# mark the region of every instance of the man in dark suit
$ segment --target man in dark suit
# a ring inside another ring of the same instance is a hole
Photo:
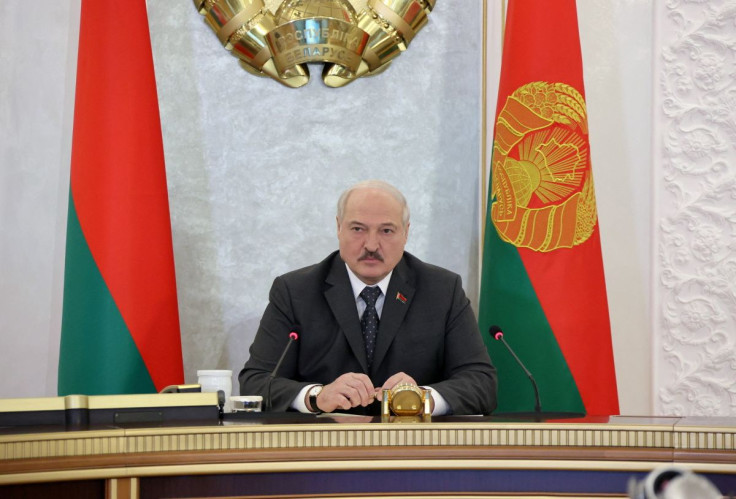
[[[431,388],[433,415],[490,413],[496,406],[496,374],[480,335],[476,320],[457,274],[423,262],[404,251],[409,229],[409,211],[404,196],[391,185],[381,181],[366,181],[355,185],[345,191],[338,202],[337,227],[339,250],[318,264],[288,273],[275,279],[270,293],[269,302],[250,350],[250,356],[239,376],[242,394],[266,394],[268,378],[286,345],[291,331],[299,329],[299,339],[289,350],[270,388],[272,411],[292,409],[307,412],[348,411],[362,413],[378,413],[381,390],[408,383]]]

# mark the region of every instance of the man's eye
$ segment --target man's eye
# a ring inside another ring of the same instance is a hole
[[[352,227],[351,230],[357,232],[359,232],[363,230],[362,227]]]
[[[384,228],[383,231],[384,234],[390,234],[394,233],[394,229],[388,228]]]

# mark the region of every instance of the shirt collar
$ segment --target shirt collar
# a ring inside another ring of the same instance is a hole
[[[360,280],[354,273],[346,263],[346,267],[355,299],[357,299],[362,291],[366,286],[372,286],[374,285],[369,285]],[[388,285],[393,272],[393,269],[389,274],[376,284],[381,290],[384,296],[386,296]]]

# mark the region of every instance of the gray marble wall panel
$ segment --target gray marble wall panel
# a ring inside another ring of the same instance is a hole
[[[439,2],[428,23],[409,47],[382,75],[357,81],[341,89],[326,88],[320,79],[321,65],[311,66],[312,80],[302,89],[286,88],[271,80],[248,75],[222,46],[189,1],[149,0],[148,6],[159,95],[170,197],[183,344],[187,381],[195,381],[197,368],[241,368],[258,325],[274,276],[319,261],[337,247],[334,203],[342,190],[356,181],[368,178],[383,178],[403,190],[411,206],[412,220],[407,250],[427,261],[449,268],[461,275],[470,298],[477,301],[480,151],[481,83],[481,2],[471,2],[461,10],[451,1]]]

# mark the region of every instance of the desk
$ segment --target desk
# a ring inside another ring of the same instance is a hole
[[[736,493],[736,418],[681,418],[616,416],[539,422],[488,417],[436,417],[432,423],[381,423],[372,418],[266,414],[243,417],[230,416],[220,422],[149,426],[109,426],[70,431],[52,427],[0,428],[0,497],[141,497],[288,497],[385,497],[421,498],[430,497],[626,497],[627,481],[632,477],[639,480],[656,467],[669,463],[689,468],[710,478],[726,494]]]

